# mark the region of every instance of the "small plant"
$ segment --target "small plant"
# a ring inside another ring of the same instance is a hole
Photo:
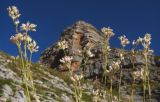
[[[109,42],[110,38],[114,36],[113,30],[108,27],[109,28],[104,27],[100,30],[103,32],[104,36],[103,44],[102,49],[102,62],[103,60],[102,65],[103,73],[102,82],[103,80],[105,84],[106,82],[107,77],[106,74],[107,76],[106,68],[107,70],[108,60],[108,56],[109,52],[111,49],[110,50],[110,46]]]
[[[66,50],[68,47],[68,42],[66,40],[62,40],[64,41],[58,42],[58,48],[63,50],[64,52],[64,57],[61,59],[60,60],[61,63],[68,69],[70,74],[69,74],[74,86],[74,92],[75,90],[74,94],[75,100],[77,102],[82,102],[82,98],[83,90],[81,80],[82,82],[83,75],[78,75],[73,73],[72,62],[73,57],[72,56],[68,56]]]
[[[74,94],[76,101],[77,102],[82,102],[82,97],[83,91],[82,82],[81,82],[83,77],[84,77],[81,73],[81,75],[74,74],[74,75],[70,77],[73,82],[74,86],[75,93]]]
[[[153,50],[150,50],[151,39],[151,35],[148,33],[146,33],[144,37],[144,38],[141,39],[141,43],[143,47],[143,53],[145,60],[145,66],[143,74],[143,102],[147,101],[145,100],[145,96],[146,92],[145,94],[146,88],[148,89],[149,101],[151,102],[151,91],[150,80],[149,75],[150,77],[150,73],[148,65],[148,58],[151,53],[153,53]]]
[[[96,89],[96,90],[93,90],[92,95],[93,95],[93,102],[119,102],[117,96],[113,96],[112,100],[108,100],[110,96],[109,93],[107,93],[108,92],[102,89]],[[108,101],[107,101],[108,100]]]
[[[125,53],[124,49],[126,46],[127,45],[131,42],[127,39],[125,35],[122,36],[118,37],[121,43],[122,48],[123,48],[121,52],[120,53],[121,64],[120,69],[120,75],[118,89],[118,101],[120,101],[120,96],[121,98],[120,94],[121,96],[121,90],[120,90],[122,79],[122,72],[123,74],[122,70],[124,58],[124,53]]]
[[[25,93],[27,98],[27,102],[31,102],[30,94],[29,90],[29,86],[31,86],[31,87],[34,92],[36,100],[38,100],[36,94],[36,92],[33,81],[32,74],[31,69],[30,71],[32,57],[32,53],[37,52],[39,47],[37,45],[35,41],[33,40],[32,39],[28,34],[29,31],[36,31],[36,25],[34,24],[32,24],[28,22],[26,24],[22,24],[22,26],[20,26],[20,31],[19,29],[19,25],[20,23],[19,18],[21,14],[20,15],[19,11],[16,6],[12,6],[8,8],[7,9],[9,13],[9,15],[12,19],[15,25],[16,33],[14,36],[11,36],[10,40],[17,46],[19,54],[20,65],[22,77],[23,84],[25,85]],[[27,49],[30,53],[30,55],[29,60],[27,54]]]
[[[133,46],[132,50],[131,51],[131,59],[130,57],[132,65],[132,70],[131,74],[133,79],[131,83],[131,91],[130,102],[134,102],[133,99],[134,92],[135,88],[135,80],[141,80],[142,79],[143,69],[139,70],[141,71],[135,69],[135,62],[137,51],[136,50],[138,46],[141,42],[141,38],[136,39],[138,40],[133,40],[132,44]]]
[[[120,68],[120,63],[122,63],[118,60],[119,61],[113,61],[109,67],[108,71],[107,69],[106,71],[108,76],[110,80],[110,86],[109,93],[110,97],[109,98],[109,102],[112,102],[113,100],[113,91],[112,93],[113,89],[112,87],[113,79],[115,74]]]

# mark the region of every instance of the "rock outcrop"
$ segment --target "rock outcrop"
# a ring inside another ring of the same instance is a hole
[[[102,71],[103,73],[102,66],[102,49],[104,36],[102,32],[98,30],[90,24],[87,23],[83,21],[78,21],[70,27],[69,27],[63,31],[60,38],[58,41],[62,41],[65,39],[69,44],[68,52],[70,56],[73,56],[73,60],[72,65],[74,69],[74,71],[76,71],[80,72],[82,69],[81,65],[85,62],[84,61],[83,53],[79,53],[79,52],[83,52],[85,47],[86,47],[87,43],[91,43],[91,52],[95,55],[94,57],[89,59],[86,65],[86,69],[85,76],[87,78],[96,78],[93,76],[97,76],[102,77]],[[57,46],[57,42],[56,43],[44,50],[40,58],[40,62],[53,68],[62,69],[63,69],[59,60],[64,57],[64,53],[63,51],[58,49]],[[151,54],[149,57],[148,63],[151,74],[150,75],[150,79],[154,84],[155,89],[153,89],[153,93],[156,92],[153,96],[159,100],[157,95],[160,91],[160,87],[159,89],[157,85],[159,85],[160,81],[160,74],[159,59],[153,55]],[[131,51],[125,51],[125,58],[123,64],[123,81],[122,83],[126,85],[130,85],[132,79],[131,75],[133,63],[132,65],[131,60]],[[139,52],[135,55],[135,59],[134,62],[136,70],[140,70],[141,68],[145,67],[145,61],[144,57],[141,52],[142,51],[137,51]],[[119,54],[122,50],[122,49],[115,48],[111,48],[108,59],[108,63],[114,60],[118,60],[120,59]],[[137,94],[139,96],[142,90],[137,89],[135,90],[139,90]],[[127,93],[127,90],[129,91],[129,87],[128,89],[124,89],[124,92]],[[116,74],[118,79],[119,75],[120,74]],[[116,85],[117,82],[115,81],[116,82],[112,85]],[[138,99],[137,102],[139,102]],[[136,96],[135,99],[137,98]]]
[[[61,41],[65,39],[69,44],[69,46],[68,50],[70,56],[71,54],[74,58],[73,59],[72,65],[74,66],[75,70],[79,69],[80,65],[83,61],[83,57],[82,53],[78,53],[81,52],[85,47],[88,42],[93,43],[94,45],[98,44],[98,45],[102,43],[101,42],[103,38],[102,33],[96,29],[96,28],[89,24],[83,21],[77,21],[73,26],[68,28],[63,32],[59,41]],[[41,56],[40,61],[44,64],[50,65],[51,67],[55,68],[59,68],[60,63],[59,60],[63,57],[64,57],[63,51],[57,49],[57,43],[55,43],[55,44],[44,51]],[[101,49],[96,46],[95,48],[94,46],[96,52],[98,52]],[[101,47],[100,45],[99,47]]]
[[[102,48],[103,44],[104,36],[102,32],[98,30],[90,24],[87,23],[83,21],[78,21],[70,27],[69,27],[62,32],[60,39],[54,44],[50,47],[43,51],[40,58],[40,62],[47,65],[51,66],[52,68],[63,69],[59,60],[64,57],[64,55],[63,51],[58,49],[57,47],[57,43],[60,41],[62,41],[65,39],[69,44],[69,46],[68,51],[70,56],[73,56],[73,60],[72,64],[75,71],[77,70],[81,70],[81,65],[83,64],[84,60],[83,54],[84,50],[88,43],[91,43],[91,52],[95,55],[94,57],[89,59],[86,66],[86,76],[89,77],[96,75],[98,75],[102,73]],[[121,49],[115,48],[111,48],[111,50],[109,54],[109,62],[113,60],[114,59],[119,59],[119,54],[121,51]],[[142,54],[137,54],[135,58],[135,65],[143,65],[145,64],[145,60]],[[127,51],[125,52],[129,54],[125,57],[124,66],[124,67],[128,67],[132,66],[131,60],[131,56],[129,51]],[[155,59],[153,55],[151,55],[149,61],[150,65],[154,65],[158,62],[155,62]]]

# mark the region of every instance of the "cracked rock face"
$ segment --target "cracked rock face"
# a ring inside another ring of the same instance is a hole
[[[70,27],[66,28],[62,33],[60,39],[54,44],[50,47],[49,46],[46,50],[45,49],[41,55],[40,60],[41,63],[51,66],[52,68],[65,69],[61,64],[59,61],[60,59],[64,57],[64,55],[63,51],[58,49],[57,46],[57,42],[65,40],[68,41],[69,45],[68,52],[70,56],[73,56],[73,60],[72,65],[73,70],[77,71],[78,70],[82,70],[81,66],[84,62],[84,60],[83,53],[88,43],[91,43],[92,47],[91,48],[91,52],[95,55],[94,57],[89,59],[86,66],[86,74],[85,76],[89,77],[102,74],[102,49],[103,43],[102,41],[104,40],[103,33],[90,24],[83,21],[78,21]],[[119,54],[121,50],[121,49],[116,48],[112,48],[109,55],[109,62],[113,60],[114,59],[119,59]],[[145,60],[143,56],[144,55],[136,55],[135,60],[135,64],[138,65],[143,65],[145,64]],[[131,62],[130,57],[131,57],[128,53],[128,55],[125,59],[124,63],[124,67],[130,67],[132,63]],[[150,58],[149,60],[152,65],[155,65],[154,56],[150,56]]]
[[[79,72],[83,69],[81,65],[85,64],[84,63],[84,60],[83,53],[88,43],[91,43],[91,51],[95,56],[91,58],[87,61],[85,75],[85,77],[94,79],[96,75],[100,80],[103,72],[102,67],[102,61],[103,63],[102,56],[102,51],[104,36],[103,38],[103,33],[90,24],[83,21],[78,21],[70,27],[66,28],[62,33],[59,40],[51,46],[42,52],[40,59],[40,62],[49,66],[53,68],[58,68],[56,69],[64,70],[66,66],[61,65],[60,61],[59,60],[64,57],[64,53],[63,50],[59,50],[57,46],[58,41],[62,41],[65,39],[69,44],[69,48],[67,49],[68,55],[73,56],[72,67],[74,71]],[[160,67],[160,61],[159,59],[157,60],[154,55],[150,54],[148,59],[148,63],[150,71],[150,80],[157,85],[158,85],[160,78],[160,70],[159,65]],[[122,83],[126,85],[126,84],[130,85],[132,78],[131,74],[133,65],[131,60],[132,56],[131,55],[131,51],[129,51],[125,50],[125,56],[122,69],[123,71],[123,81]],[[145,60],[141,50],[139,50],[135,57],[134,61],[135,67],[136,70],[140,70],[140,69],[145,67]],[[108,65],[106,62],[106,66],[107,66],[114,60],[120,60],[119,54],[122,52],[122,49],[115,48],[111,48],[111,51],[109,52],[108,59]],[[115,78],[119,78],[119,71],[115,74]],[[117,86],[117,79],[115,79],[113,83],[113,85]],[[153,93],[154,98],[156,98],[160,97]],[[128,89],[124,89],[123,92],[124,90],[125,96],[126,94]],[[139,93],[135,98],[138,102]],[[139,81],[135,82],[139,84]],[[159,89],[158,93],[160,89]]]
[[[84,48],[88,42],[95,43],[101,43],[102,38],[101,34],[102,35],[100,31],[99,31],[91,25],[83,21],[77,21],[73,26],[66,29],[64,31],[59,41],[66,40],[67,40],[69,44],[69,48],[68,49],[69,55],[73,56],[73,60],[72,65],[75,70],[79,69],[80,65],[81,64],[83,60],[83,56],[82,53],[80,53]],[[52,67],[59,67],[60,69],[60,64],[59,60],[63,57],[64,57],[63,51],[62,50],[58,50],[56,46],[57,44],[56,42],[54,45],[47,49],[42,53],[40,61],[43,63],[50,65]]]

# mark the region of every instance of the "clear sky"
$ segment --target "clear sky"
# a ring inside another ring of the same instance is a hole
[[[10,36],[15,34],[15,29],[12,21],[10,17],[8,16],[7,7],[14,5],[18,7],[22,15],[20,19],[21,23],[29,21],[38,25],[37,28],[37,32],[32,33],[30,34],[37,42],[40,47],[39,52],[33,55],[33,61],[37,61],[42,51],[46,48],[51,45],[58,40],[62,31],[67,27],[71,25],[75,22],[79,20],[83,20],[92,24],[99,29],[105,26],[109,26],[114,29],[115,34],[114,38],[110,42],[113,47],[120,47],[119,41],[117,38],[119,35],[124,34],[129,38],[127,39],[132,40],[144,35],[147,32],[152,34],[152,44],[151,48],[154,49],[156,55],[160,55],[160,0],[0,0],[0,49],[12,55],[17,55],[17,51],[16,46],[9,41]],[[130,46],[127,48],[129,49],[132,47]]]

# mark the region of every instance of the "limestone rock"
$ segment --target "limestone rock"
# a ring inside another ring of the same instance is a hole
[[[71,56],[73,56],[72,68],[74,68],[73,70],[77,71],[81,71],[82,70],[82,66],[81,66],[84,62],[84,60],[83,53],[87,44],[87,43],[91,43],[92,47],[91,48],[91,52],[95,55],[94,57],[89,59],[86,65],[86,71],[85,76],[87,77],[91,77],[97,75],[101,75],[102,73],[102,51],[103,41],[102,43],[104,36],[103,38],[103,33],[90,24],[83,21],[78,21],[70,27],[66,28],[62,33],[60,39],[54,44],[43,51],[40,58],[40,62],[49,66],[53,68],[61,69],[65,69],[63,65],[62,66],[59,60],[64,57],[64,53],[63,51],[58,49],[57,46],[57,42],[64,40],[64,39],[68,41],[69,44],[68,53]],[[108,57],[109,59],[108,61],[109,63],[113,61],[113,59],[117,59],[116,60],[120,59],[119,56],[120,52],[122,52],[122,49],[115,48],[111,48],[111,50]],[[130,51],[126,51],[124,52],[128,53],[125,57],[123,68],[131,67],[132,66],[131,59],[132,55],[131,57]],[[145,60],[143,55],[141,54],[136,54],[135,59],[135,65],[145,65]],[[155,60],[153,55],[151,55],[148,63],[155,65]]]

